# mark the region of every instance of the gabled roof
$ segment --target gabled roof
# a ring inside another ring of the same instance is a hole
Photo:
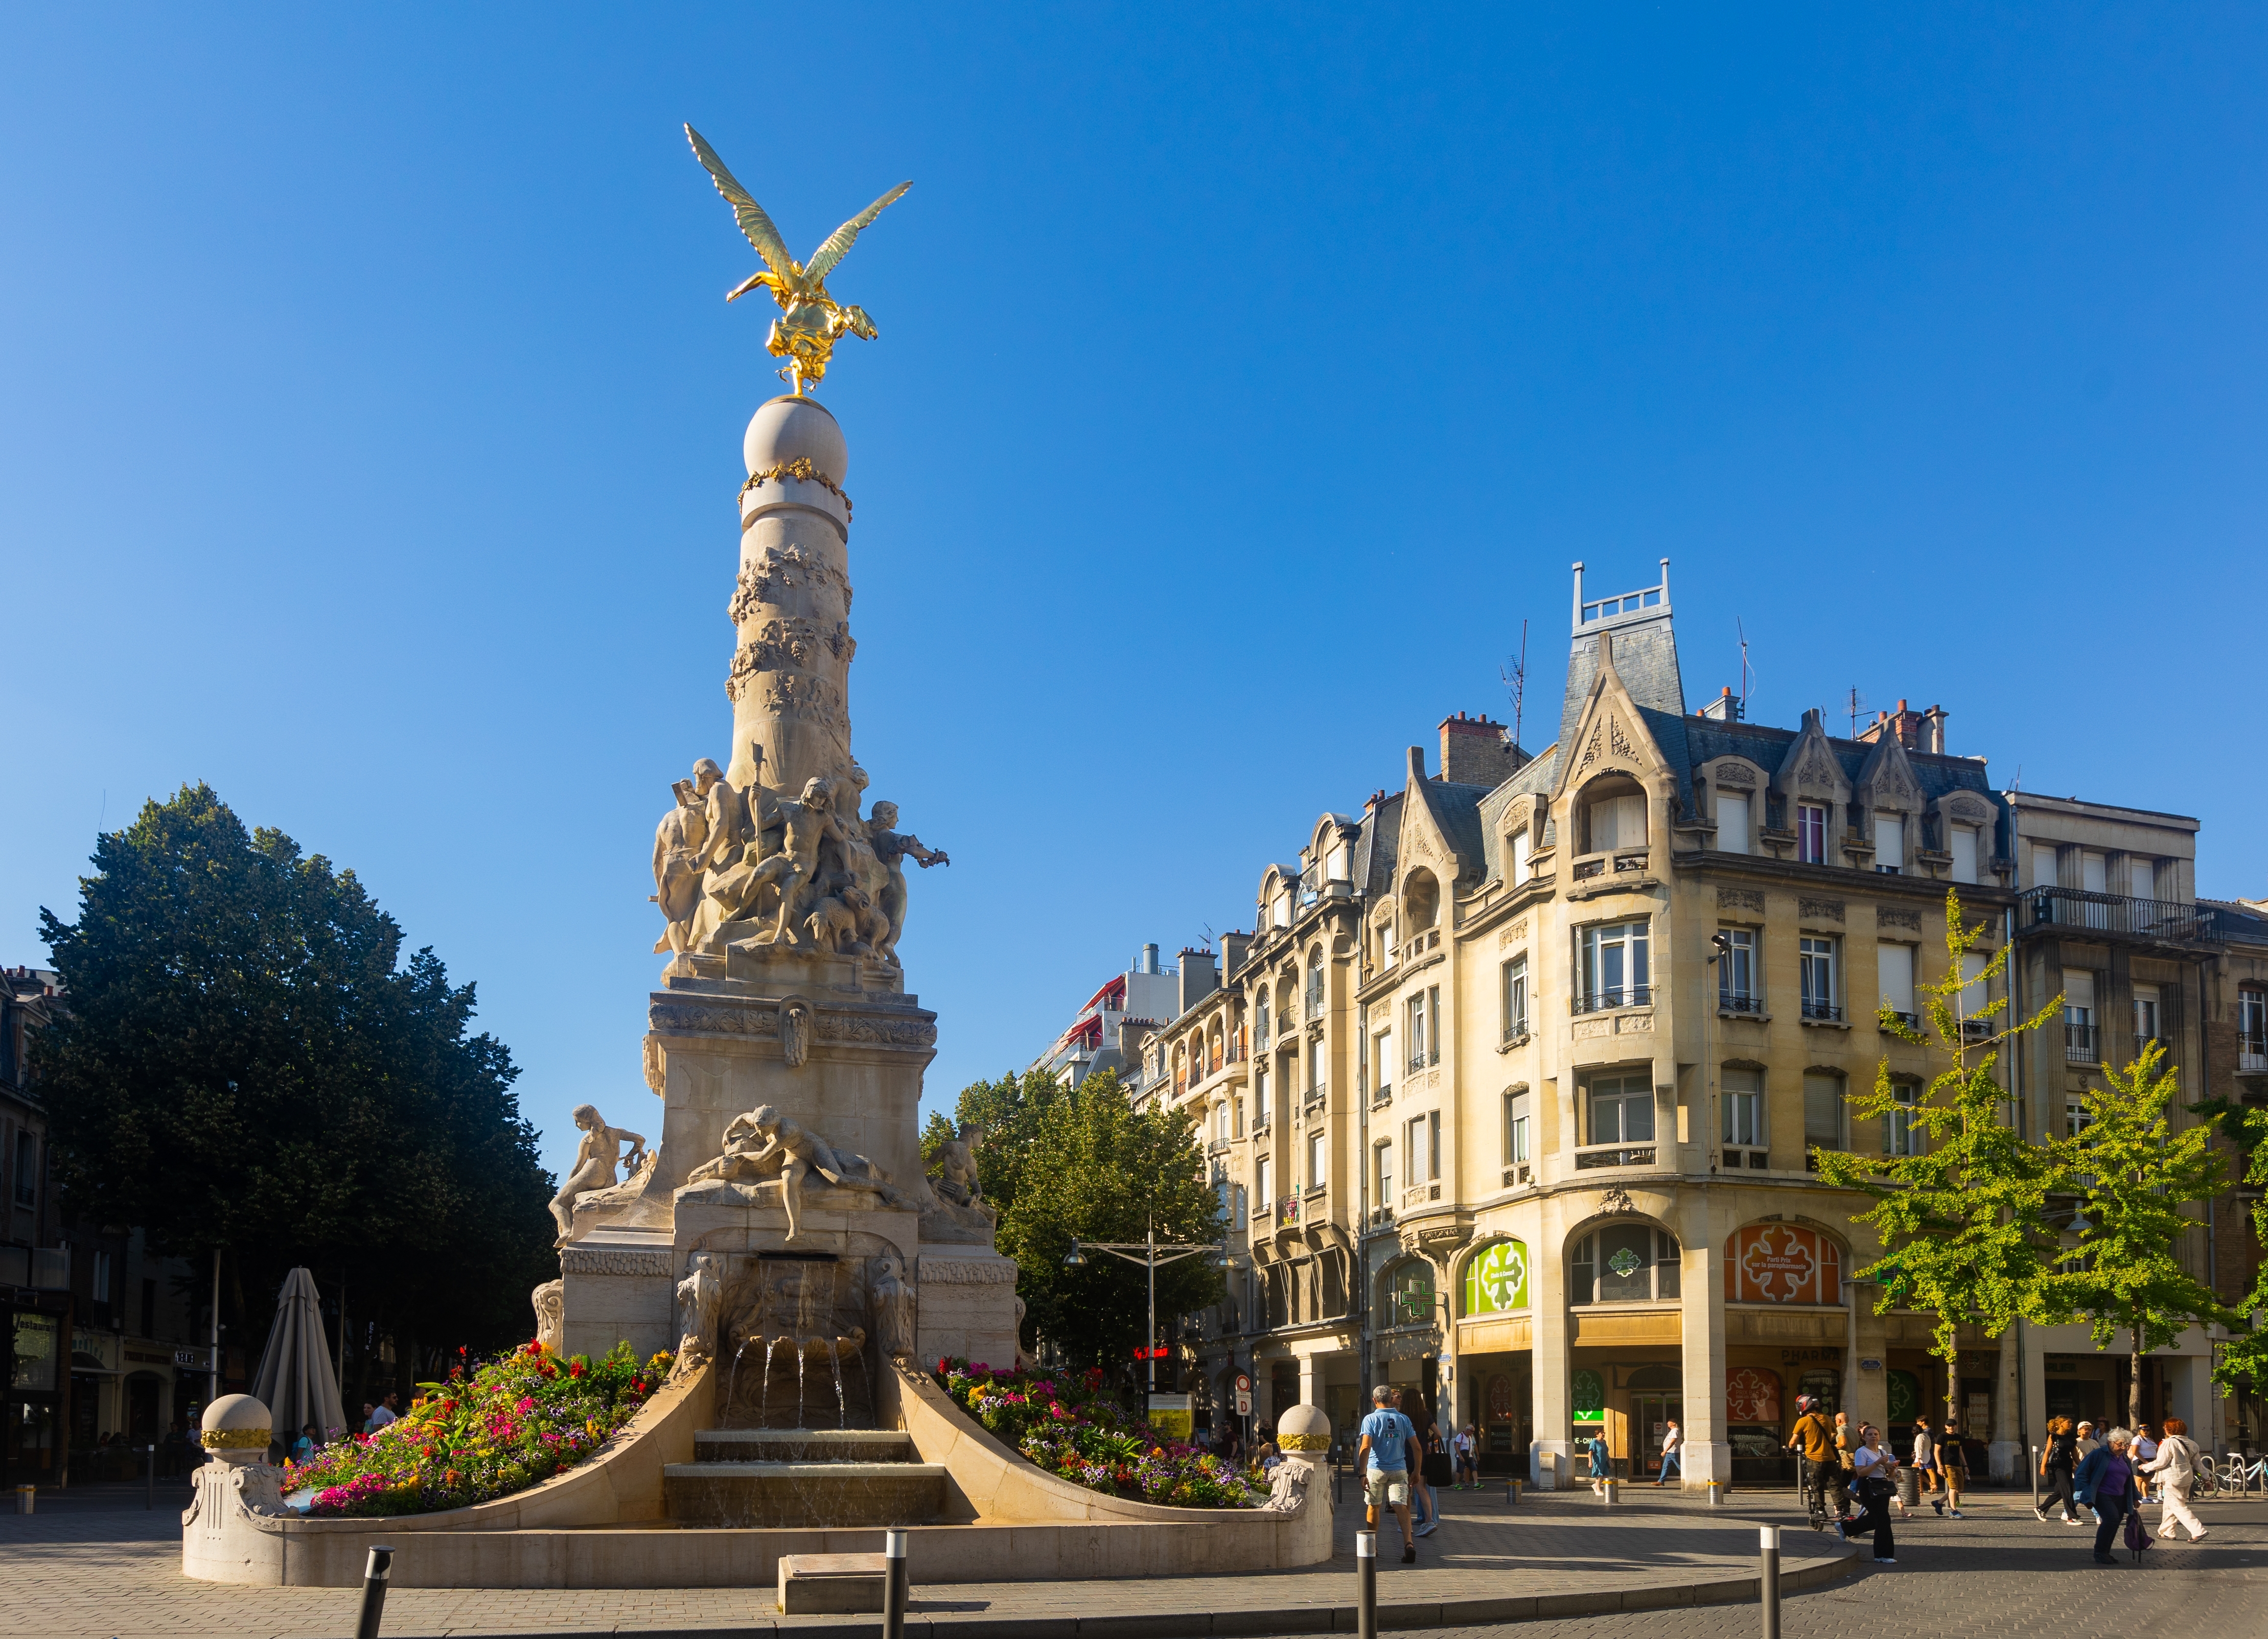
[[[1352,871],[1357,890],[1368,900],[1395,892],[1403,798],[1403,792],[1389,793],[1373,804],[1366,813],[1354,854]]]
[[[1490,788],[1422,778],[1413,783],[1431,817],[1462,866],[1461,879],[1478,880],[1486,873],[1485,834],[1479,811],[1482,801],[1490,795]]]

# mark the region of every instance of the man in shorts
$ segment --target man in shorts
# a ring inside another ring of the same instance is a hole
[[[1945,1516],[1957,1520],[1963,1518],[1960,1507],[1961,1495],[1967,1484],[1967,1460],[1959,1424],[1955,1418],[1945,1418],[1934,1445],[1939,1476],[1946,1494],[1941,1506],[1938,1498],[1932,1496],[1933,1507]]]
[[[1363,1460],[1366,1522],[1374,1532],[1381,1507],[1390,1507],[1400,1525],[1404,1542],[1402,1563],[1411,1564],[1417,1560],[1410,1511],[1410,1472],[1418,1463],[1416,1430],[1409,1419],[1395,1408],[1399,1396],[1392,1386],[1381,1383],[1373,1391],[1373,1409],[1361,1422],[1358,1457]]]

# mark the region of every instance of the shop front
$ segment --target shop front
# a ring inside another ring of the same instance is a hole
[[[1463,1267],[1457,1330],[1457,1425],[1474,1427],[1479,1470],[1489,1475],[1526,1474],[1534,1437],[1532,1329],[1528,1252],[1523,1240],[1505,1238],[1485,1243],[1469,1254]]]
[[[1786,1450],[1801,1395],[1815,1398],[1830,1416],[1842,1408],[1849,1316],[1842,1302],[1842,1251],[1834,1240],[1808,1225],[1770,1220],[1744,1226],[1729,1238],[1724,1250],[1727,1384],[1725,1425],[1734,1485],[1772,1487],[1793,1484],[1797,1460]]]
[[[0,1485],[59,1484],[67,1458],[68,1441],[64,1421],[70,1381],[65,1356],[67,1326],[64,1315],[20,1307],[6,1314],[9,1345],[7,1399],[0,1407]]]

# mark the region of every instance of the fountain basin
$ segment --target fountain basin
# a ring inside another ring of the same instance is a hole
[[[694,1435],[696,1462],[848,1463],[914,1463],[919,1458],[910,1434],[898,1430],[813,1430],[732,1429],[699,1430]]]
[[[665,1466],[662,1481],[671,1518],[680,1525],[740,1528],[855,1527],[908,1526],[932,1523],[944,1515],[948,1474],[944,1465],[886,1461],[849,1462],[703,1461]]]

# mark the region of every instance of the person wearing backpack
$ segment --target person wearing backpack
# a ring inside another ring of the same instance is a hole
[[[1410,1473],[1418,1456],[1417,1433],[1410,1420],[1396,1408],[1398,1393],[1389,1385],[1379,1384],[1373,1390],[1373,1410],[1362,1421],[1358,1455],[1363,1461],[1366,1518],[1374,1532],[1381,1507],[1389,1507],[1399,1523],[1404,1543],[1402,1563],[1416,1563],[1417,1556],[1410,1513]]]
[[[2172,1540],[2177,1525],[2187,1526],[2192,1541],[2203,1540],[2208,1533],[2189,1505],[2200,1455],[2198,1449],[2188,1437],[2185,1420],[2168,1417],[2162,1424],[2164,1438],[2159,1442],[2155,1458],[2144,1465],[2146,1471],[2159,1477],[2156,1491],[2162,1503],[2162,1519],[2158,1536]]]

